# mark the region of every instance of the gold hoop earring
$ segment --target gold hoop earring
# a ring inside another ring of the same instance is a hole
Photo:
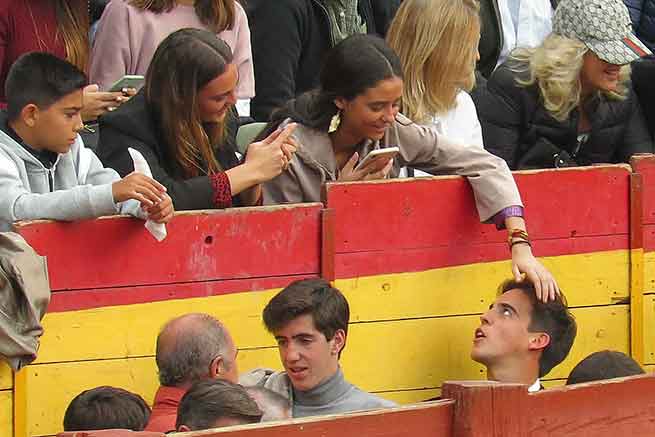
[[[341,110],[338,110],[336,114],[331,118],[330,124],[328,129],[328,133],[332,133],[337,131],[341,123]]]

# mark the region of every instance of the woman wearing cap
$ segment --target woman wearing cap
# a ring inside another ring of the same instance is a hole
[[[625,162],[635,153],[653,153],[653,144],[640,107],[629,83],[630,70],[627,64],[651,53],[632,33],[630,18],[626,7],[621,0],[563,0],[557,8],[553,22],[553,32],[537,49],[515,49],[510,59],[491,76],[486,90],[476,101],[482,126],[485,148],[506,160],[511,169],[556,167]]]

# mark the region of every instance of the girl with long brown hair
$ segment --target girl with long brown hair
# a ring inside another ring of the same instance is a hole
[[[116,81],[125,75],[145,75],[158,44],[170,33],[183,28],[193,28],[209,30],[227,43],[231,48],[238,74],[237,98],[244,103],[243,116],[247,113],[247,103],[254,94],[254,79],[248,22],[244,9],[236,0],[114,0],[108,4],[99,23],[92,51],[90,71],[90,80],[99,84],[101,89],[107,89]]]
[[[0,0],[0,105],[4,107],[6,103],[4,85],[9,68],[22,54],[35,51],[50,53],[67,60],[83,71],[87,70],[89,55],[88,33],[89,29],[88,0]],[[122,93],[98,93],[97,87],[91,86],[85,89],[83,115],[84,121],[93,120],[110,108],[117,107],[127,99]]]
[[[235,91],[238,75],[230,48],[212,32],[199,29],[182,29],[171,34],[160,44],[148,69],[143,89],[117,110],[101,118],[98,155],[106,165],[125,175],[134,171],[128,148],[139,150],[148,162],[154,178],[165,186],[178,210],[222,208],[258,204],[261,200],[260,184],[279,175],[287,165],[295,149],[293,141],[288,138],[295,126],[275,132],[262,141],[250,145],[242,163],[235,153],[232,106],[236,103]]]

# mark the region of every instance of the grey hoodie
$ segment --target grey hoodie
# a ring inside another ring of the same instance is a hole
[[[52,168],[48,169],[35,157],[2,130],[0,130],[0,231],[10,230],[12,222],[20,220],[51,219],[68,221],[92,218],[119,213],[128,214],[144,218],[139,202],[132,200],[118,204],[114,202],[112,191],[112,183],[121,179],[118,173],[112,169],[104,167],[95,154],[85,147],[79,135],[68,153],[59,154]]]

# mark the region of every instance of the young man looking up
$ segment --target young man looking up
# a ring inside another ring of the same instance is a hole
[[[327,282],[320,279],[307,279],[292,283],[273,298],[263,310],[263,319],[267,328],[276,338],[280,356],[285,372],[273,373],[258,370],[242,378],[242,383],[249,385],[262,385],[287,397],[292,401],[292,416],[299,417],[332,414],[395,406],[394,403],[365,392],[346,381],[339,365],[339,357],[346,344],[349,316],[349,306],[344,296]]]
[[[139,206],[139,202],[149,218],[157,222],[164,223],[170,220],[173,214],[173,205],[163,186],[154,180],[141,174],[133,173],[123,179],[112,169],[104,168],[93,152],[85,147],[78,133],[83,127],[80,113],[86,79],[83,73],[70,63],[50,54],[33,52],[22,56],[12,65],[6,81],[7,110],[0,112],[0,231],[9,230],[13,221],[39,219],[76,220],[120,213],[127,213],[146,218]]]
[[[498,297],[487,312],[481,316],[481,325],[476,329],[471,354],[473,360],[487,366],[487,379],[501,382],[527,384],[530,392],[541,390],[540,378],[565,359],[571,348],[577,332],[576,322],[568,309],[563,294],[558,295],[555,300],[545,303],[537,299],[534,286],[528,281],[519,282],[512,280],[501,283]]]

